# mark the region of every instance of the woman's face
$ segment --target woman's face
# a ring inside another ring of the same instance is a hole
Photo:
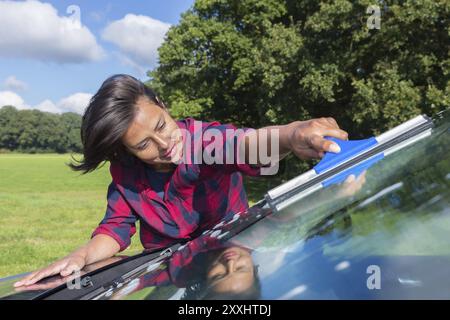
[[[122,140],[128,151],[144,162],[157,167],[164,167],[169,164],[177,162],[181,157],[182,145],[181,132],[178,126],[172,117],[168,114],[167,110],[151,102],[146,97],[142,97],[137,102],[137,112],[135,118],[125,134]]]
[[[215,292],[220,293],[224,292],[231,293],[237,293],[245,291],[253,285],[254,281],[254,268],[252,259],[250,253],[246,250],[239,247],[232,247],[225,250],[214,260],[207,273],[207,278],[209,285]]]

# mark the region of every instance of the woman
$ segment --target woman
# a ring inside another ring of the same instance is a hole
[[[140,220],[140,239],[145,249],[156,250],[177,242],[193,239],[227,214],[246,210],[248,205],[241,174],[260,176],[268,163],[263,161],[263,148],[272,161],[278,161],[291,152],[301,159],[321,158],[326,151],[339,152],[339,147],[323,137],[330,136],[347,140],[347,133],[339,128],[335,120],[331,118],[323,118],[306,121],[295,121],[285,125],[272,126],[254,130],[245,128],[239,132],[233,125],[214,122],[198,122],[191,118],[174,121],[162,101],[143,83],[128,75],[116,75],[107,79],[93,97],[83,116],[81,131],[83,147],[83,159],[77,164],[71,164],[72,169],[87,173],[97,169],[104,161],[109,161],[112,181],[108,189],[108,203],[105,217],[93,233],[90,241],[64,258],[30,274],[16,283],[16,287],[33,284],[43,278],[57,274],[67,276],[89,264],[111,257],[128,247],[131,237],[135,232],[135,221]],[[228,133],[234,130],[233,136]]]

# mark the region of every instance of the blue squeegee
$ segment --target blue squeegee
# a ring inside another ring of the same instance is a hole
[[[430,134],[433,123],[431,119],[426,116],[422,115],[410,120],[386,132],[379,136],[361,140],[354,140],[346,141],[330,137],[324,137],[340,145],[341,152],[337,153],[326,152],[323,158],[314,168],[295,178],[271,190],[266,194],[265,198],[269,206],[275,211],[280,210],[295,202],[311,193],[329,185],[341,183],[351,174],[357,176],[362,172],[389,154],[398,150]]]

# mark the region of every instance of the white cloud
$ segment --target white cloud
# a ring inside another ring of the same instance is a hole
[[[87,106],[93,94],[83,93],[76,93],[62,99],[55,103],[51,100],[47,99],[38,104],[34,106],[31,106],[25,103],[22,97],[15,93],[11,91],[0,91],[0,107],[7,105],[11,105],[21,110],[26,109],[36,109],[42,111],[56,113],[70,112],[74,112],[79,114],[83,114],[84,110]]]
[[[124,63],[131,66],[136,69],[144,70],[147,68],[152,67],[157,64],[158,54],[157,49],[162,44],[164,37],[170,26],[170,24],[142,15],[127,14],[124,18],[112,22],[102,31],[102,38],[116,45],[120,51],[120,60]]]
[[[9,90],[14,91],[21,91],[26,89],[27,88],[27,84],[24,82],[19,80],[14,76],[10,76],[4,80],[4,87]]]
[[[54,113],[60,113],[60,111],[59,109],[51,100],[47,99],[37,105],[32,108],[35,109],[42,111]]]
[[[7,1],[0,1],[0,19],[1,23],[0,34],[0,56],[7,57],[36,59],[37,60],[64,63],[78,63],[88,61],[93,61],[101,59],[104,55],[103,49],[97,43],[95,37],[86,26],[83,25],[73,18],[73,13],[66,16],[58,16],[57,10],[50,4],[34,0],[24,1]]]
[[[9,105],[16,107],[18,109],[27,109],[31,107],[25,103],[23,99],[17,94],[11,91],[0,91],[0,108],[4,106]]]
[[[92,96],[92,94],[84,93],[76,93],[72,95],[60,100],[58,103],[58,108],[61,110],[75,112],[81,114],[83,114],[85,109],[89,103]]]

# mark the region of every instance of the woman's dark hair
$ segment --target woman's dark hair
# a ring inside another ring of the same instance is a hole
[[[253,271],[253,276],[254,276],[252,285],[247,289],[243,291],[238,293],[226,292],[221,293],[217,292],[210,286],[208,281],[205,279],[187,286],[181,300],[257,300],[261,299],[261,285],[258,273],[258,265],[255,265]]]
[[[131,76],[123,74],[118,74],[112,76],[105,80],[98,91],[91,99],[89,104],[86,109],[82,118],[81,133],[81,139],[83,147],[83,159],[79,161],[72,157],[73,162],[68,165],[75,171],[82,171],[84,174],[93,171],[98,168],[102,162],[115,160],[122,161],[131,155],[125,148],[121,139],[131,124],[136,114],[137,110],[136,104],[139,98],[146,97],[153,103],[162,107],[165,107],[154,91],[135,78]]]

